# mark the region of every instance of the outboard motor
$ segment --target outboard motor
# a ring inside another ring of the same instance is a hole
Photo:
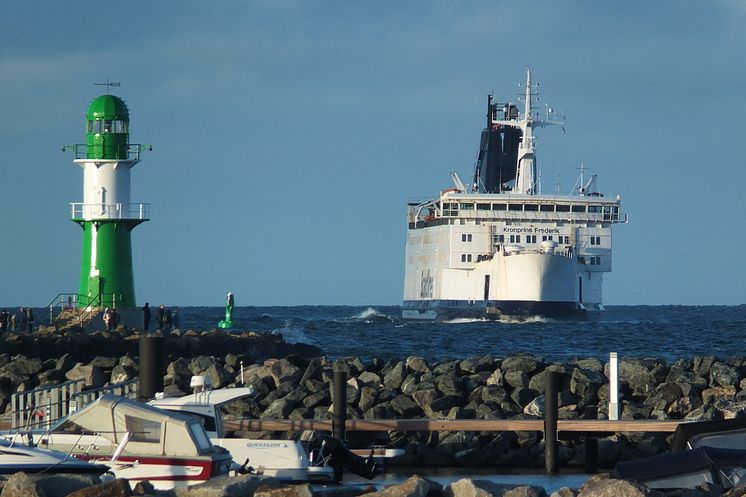
[[[319,438],[312,443],[312,451],[316,451],[320,454],[321,460],[326,461],[328,465],[335,468],[336,479],[341,480],[341,468],[368,479],[372,479],[379,475],[381,471],[379,467],[373,459],[372,455],[366,458],[361,457],[351,452],[343,441],[330,436],[325,436]],[[337,476],[337,468],[340,470]]]

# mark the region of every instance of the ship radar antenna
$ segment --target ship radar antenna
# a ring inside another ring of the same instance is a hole
[[[110,95],[110,88],[113,87],[119,87],[121,86],[121,82],[117,82],[111,81],[107,76],[106,82],[104,83],[94,83],[95,86],[106,86],[106,93]]]

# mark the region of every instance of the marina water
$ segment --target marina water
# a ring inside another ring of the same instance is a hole
[[[608,306],[605,311],[570,320],[556,320],[534,317],[524,319],[512,318],[500,321],[462,320],[443,323],[403,321],[400,306],[339,306],[237,307],[232,315],[237,329],[282,334],[286,341],[316,345],[332,358],[357,356],[365,361],[375,357],[386,359],[404,359],[411,355],[421,356],[431,362],[445,358],[458,359],[488,354],[500,358],[512,353],[526,352],[554,361],[567,361],[576,358],[596,357],[607,361],[609,352],[616,351],[620,357],[651,357],[663,359],[670,363],[681,358],[691,358],[698,355],[712,355],[725,358],[742,354],[742,346],[746,333],[746,305],[734,306]],[[178,307],[182,329],[209,330],[224,316],[224,309],[219,307]]]

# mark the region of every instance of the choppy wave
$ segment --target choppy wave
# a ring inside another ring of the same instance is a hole
[[[354,319],[367,322],[393,322],[394,320],[392,317],[384,313],[382,313],[373,307],[369,307],[352,318]]]
[[[441,321],[445,324],[461,324],[478,323],[491,321],[486,318],[456,318],[448,320]]]
[[[617,352],[622,357],[657,357],[673,361],[705,354],[726,358],[738,353],[733,344],[742,342],[746,334],[746,306],[608,306],[605,311],[577,319],[548,319],[534,316],[486,321],[478,319],[455,319],[447,323],[400,320],[401,306],[297,306],[239,307],[234,310],[235,329],[282,334],[288,342],[318,345],[329,357],[350,357],[395,359],[415,355],[434,360],[492,354],[503,356],[513,353],[528,352],[552,360],[571,360],[578,357],[608,357],[609,352]],[[182,329],[204,330],[213,328],[225,311],[221,307],[179,307]]]
[[[551,323],[556,321],[552,319],[542,316],[512,316],[502,315],[497,321],[501,323],[510,324],[522,324],[545,323]]]
[[[304,343],[308,344],[312,342],[306,336],[304,328],[290,324],[289,322],[286,322],[284,326],[280,328],[273,329],[270,333],[277,335],[281,335],[285,342],[293,344],[298,343]]]

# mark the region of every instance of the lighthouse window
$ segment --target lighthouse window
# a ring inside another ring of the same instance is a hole
[[[573,205],[572,208],[572,212],[577,213],[582,213],[586,212],[586,206],[584,205]]]
[[[554,210],[554,205],[548,204],[544,204],[540,205],[540,211],[545,212],[553,212]]]
[[[561,205],[556,205],[556,211],[559,212],[569,212],[570,210],[570,205],[566,205],[560,204]]]
[[[492,209],[496,211],[505,211],[506,209],[506,204],[502,203],[495,203],[494,205],[493,203]]]
[[[508,210],[513,211],[522,211],[523,209],[523,208],[522,204],[509,204],[508,206]]]

